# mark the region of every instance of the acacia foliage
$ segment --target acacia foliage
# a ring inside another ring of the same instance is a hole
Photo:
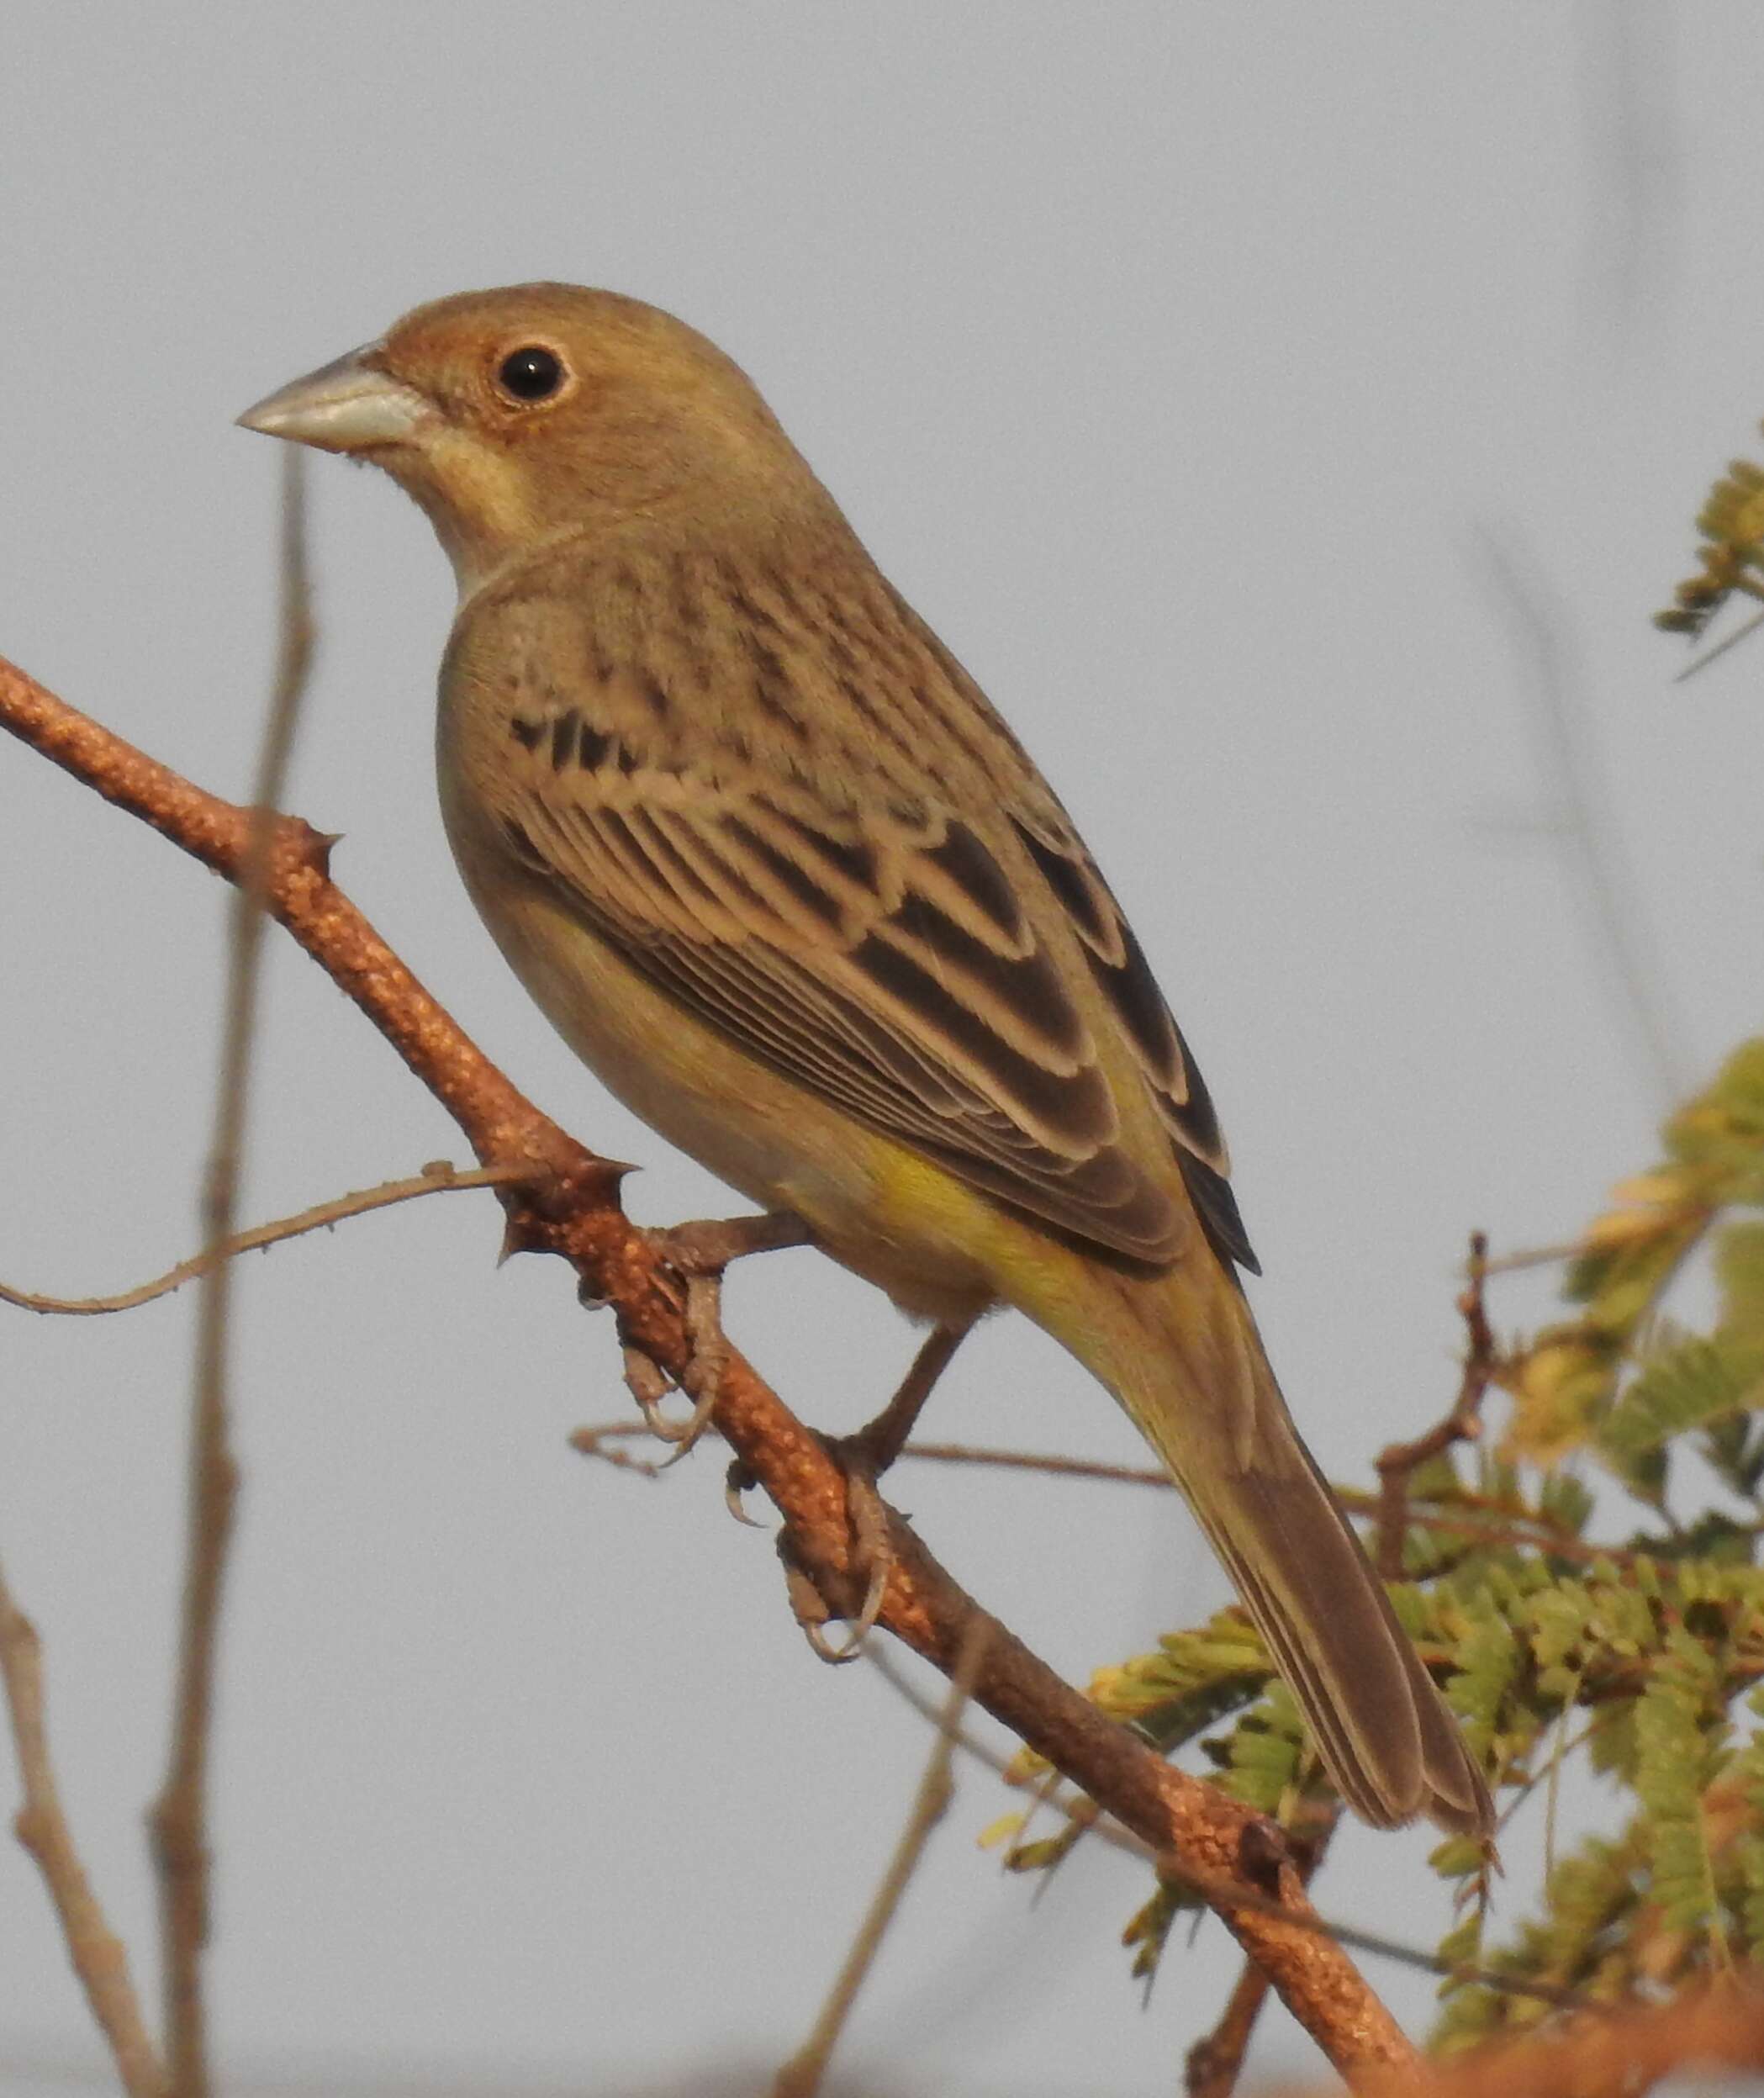
[[[1563,1319],[1500,1351],[1492,1369],[1508,1403],[1499,1442],[1438,1456],[1413,1476],[1396,1607],[1485,1764],[1503,1815],[1582,1758],[1605,1780],[1606,1827],[1555,1858],[1534,1913],[1490,1928],[1487,1862],[1475,1842],[1450,1838],[1431,1853],[1447,1919],[1437,1953],[1449,1969],[1435,2043],[1444,2051],[1550,2016],[1549,1995],[1511,1993],[1476,1975],[1503,1976],[1598,2002],[1652,1994],[1764,1953],[1764,1038],[1747,1043],[1666,1124],[1661,1162],[1618,1187],[1565,1269]],[[1091,1696],[1170,1753],[1193,1744],[1228,1790],[1310,1840],[1337,1809],[1297,1715],[1248,1620],[1235,1606],[1096,1675]],[[1138,1972],[1154,1969],[1173,1921],[1194,1898],[1163,1881],[1127,1930]],[[1025,1870],[1051,1867],[1075,1839],[1076,1826],[1053,1840],[1017,1842],[1010,1860]],[[1693,1324],[1670,1314],[1702,1274],[1714,1310]]]

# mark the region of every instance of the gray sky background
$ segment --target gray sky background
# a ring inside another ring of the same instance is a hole
[[[230,424],[253,399],[440,293],[543,275],[610,285],[679,310],[746,364],[889,572],[1008,712],[1085,828],[1138,927],[1222,1106],[1265,1278],[1254,1301],[1306,1433],[1338,1477],[1434,1414],[1452,1387],[1454,1267],[1472,1224],[1510,1247],[1571,1234],[1613,1180],[1647,1163],[1665,1086],[1589,927],[1543,684],[1624,859],[1619,898],[1685,1083],[1757,1025],[1761,641],[1674,692],[1682,653],[1646,623],[1691,560],[1695,506],[1764,410],[1764,303],[1752,219],[1763,25],[1755,5],[1205,6],[333,6],[12,8],[0,80],[0,649],[148,749],[228,794],[248,781],[272,640],[273,448]],[[398,2074],[479,2089],[667,2090],[711,2067],[755,2090],[810,2021],[895,1836],[927,1735],[870,1670],[821,1668],[790,1623],[769,1542],[726,1518],[714,1446],[650,1487],[573,1457],[567,1432],[624,1408],[612,1334],[541,1262],[497,1268],[491,1198],[454,1197],[254,1258],[242,1275],[236,1435],[246,1470],[219,1733],[215,2021],[224,2063],[341,2090]],[[188,1251],[214,1065],[224,893],[161,843],[13,746],[0,747],[0,1276],[66,1292],[121,1287]],[[0,1551],[45,1636],[63,1779],[99,1886],[150,1980],[151,1894],[139,1826],[162,1760],[192,1300],[105,1322],[0,1321]],[[645,1165],[631,1197],[647,1220],[721,1212],[730,1197],[606,1101],[520,995],[457,885],[433,806],[430,709],[452,586],[425,524],[388,483],[318,461],[312,482],[323,639],[290,804],[344,838],[339,879],[492,1054],[588,1142]],[[1175,1948],[1144,2011],[1115,1936],[1146,1890],[1123,1861],[1083,1852],[1035,1904],[972,1840],[1011,1797],[969,1774],[848,2037],[848,2088],[980,2097],[1165,2091],[1235,1969],[1217,1927]],[[935,1550],[1054,1662],[1078,1678],[1222,1602],[1225,1587],[1176,1503],[1154,1495],[915,1468],[896,1484]],[[247,1210],[275,1215],[463,1148],[321,976],[275,943]],[[734,1334],[815,1422],[853,1426],[892,1384],[911,1340],[885,1303],[812,1255],[752,1264],[730,1289]],[[964,1352],[932,1417],[938,1434],[1131,1460],[1138,1445],[1098,1389],[1025,1325],[997,1321]],[[0,2092],[47,2091],[98,2058],[34,1877],[0,1847]],[[1329,1864],[1324,1906],[1422,1943],[1441,1926],[1420,1834],[1356,1832]],[[1316,2058],[1272,2014],[1257,2059],[1271,2074]],[[1426,1980],[1373,1967],[1406,2016],[1423,2015]],[[1497,1300],[1503,1324],[1536,1319],[1546,1292],[1516,1283]]]

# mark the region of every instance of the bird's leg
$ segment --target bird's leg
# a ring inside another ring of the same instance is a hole
[[[799,1622],[817,1655],[831,1662],[848,1662],[858,1655],[880,1612],[893,1561],[885,1512],[874,1483],[900,1455],[930,1393],[974,1321],[971,1319],[937,1324],[924,1340],[900,1386],[880,1413],[853,1435],[822,1439],[845,1475],[856,1566],[869,1572],[864,1602],[842,1645],[836,1648],[826,1639],[820,1623],[798,1609]]]
[[[971,1319],[935,1324],[920,1347],[902,1382],[883,1409],[862,1428],[850,1435],[828,1439],[830,1447],[841,1461],[874,1484],[900,1456],[932,1391],[974,1323]]]
[[[626,1380],[652,1433],[676,1446],[666,1462],[670,1465],[689,1452],[708,1425],[718,1394],[728,1345],[720,1321],[722,1273],[731,1261],[750,1254],[804,1245],[811,1241],[807,1226],[791,1212],[777,1212],[735,1218],[698,1221],[645,1234],[684,1283],[683,1316],[690,1356],[679,1384],[695,1402],[689,1419],[676,1425],[662,1416],[659,1403],[669,1381],[652,1357],[627,1344],[625,1348]]]

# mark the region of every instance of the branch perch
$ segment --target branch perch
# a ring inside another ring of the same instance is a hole
[[[1170,1765],[1098,1711],[964,1593],[895,1509],[884,1509],[892,1557],[879,1623],[953,1679],[964,1651],[980,1652],[973,1698],[1160,1854],[1171,1871],[1194,1882],[1339,2072],[1355,2080],[1414,2068],[1414,2051],[1344,1951],[1319,1929],[1276,1826]],[[521,1165],[530,1177],[500,1190],[510,1249],[555,1253],[569,1262],[587,1293],[615,1307],[621,1335],[678,1379],[689,1368],[691,1349],[679,1286],[658,1251],[622,1213],[617,1193],[626,1167],[594,1155],[542,1114],[481,1053],[328,877],[330,841],[300,820],[283,816],[259,829],[262,892],[267,909],[356,1003],[455,1120],[484,1168]],[[60,700],[20,670],[0,658],[0,726],[234,883],[248,880],[254,841],[251,812],[204,792]],[[836,1614],[853,1615],[864,1601],[843,1474],[821,1444],[732,1346],[722,1367],[714,1417],[716,1429],[783,1517],[791,1556]]]

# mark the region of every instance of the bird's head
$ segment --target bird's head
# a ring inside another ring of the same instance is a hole
[[[383,466],[428,513],[466,592],[514,557],[557,534],[665,511],[716,515],[726,526],[744,508],[774,513],[791,492],[816,485],[753,386],[731,360],[699,333],[658,309],[614,293],[559,284],[538,283],[457,295],[414,309],[383,337],[275,391],[238,418],[245,427]]]

